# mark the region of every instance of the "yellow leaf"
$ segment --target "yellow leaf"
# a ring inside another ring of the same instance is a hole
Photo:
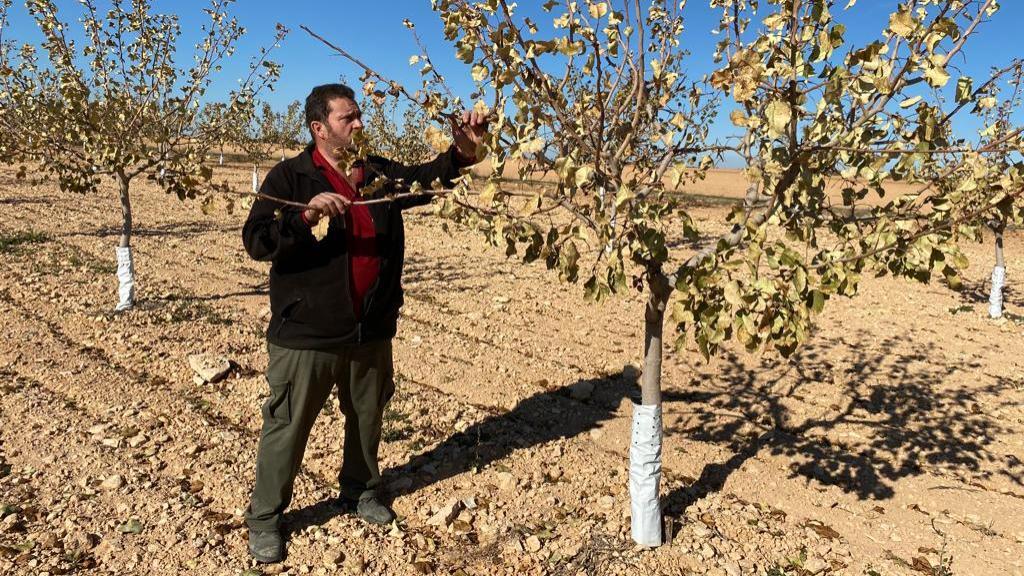
[[[325,215],[321,217],[319,221],[312,228],[312,234],[317,241],[321,241],[327,235],[329,227],[330,217]]]
[[[541,152],[544,147],[544,143],[542,139],[538,137],[532,139],[520,145],[520,150],[525,153],[535,154]]]
[[[766,28],[770,30],[777,30],[782,28],[785,24],[788,17],[787,15],[781,12],[776,12],[766,17],[763,22]]]
[[[616,208],[620,208],[624,204],[635,197],[635,195],[631,189],[627,186],[623,185],[619,190],[617,194],[615,202]]]
[[[904,38],[908,38],[914,31],[916,24],[909,10],[900,10],[890,16],[889,29],[895,34]]]
[[[590,4],[589,9],[590,14],[593,18],[598,19],[603,17],[607,14],[608,10],[608,6],[606,2],[599,2]]]
[[[929,66],[925,71],[925,76],[928,82],[932,87],[939,88],[943,87],[948,83],[950,76],[943,66]]]
[[[734,307],[741,307],[744,303],[741,296],[741,291],[738,282],[734,280],[732,280],[725,285],[723,293],[725,300]]]
[[[450,141],[443,131],[435,126],[428,126],[425,131],[424,137],[428,144],[437,152],[442,152],[448,149],[450,145]]]
[[[475,81],[480,82],[484,80],[488,74],[488,70],[486,66],[480,65],[475,65],[472,70],[472,76]]]
[[[910,108],[918,103],[922,100],[922,96],[918,95],[907,99],[901,102],[900,105],[903,108]]]
[[[768,132],[770,137],[777,138],[785,133],[789,124],[792,119],[792,111],[788,103],[780,100],[776,100],[768,104],[765,110],[766,119],[768,123]]]
[[[492,205],[495,197],[501,191],[499,186],[496,182],[492,181],[487,183],[480,195],[480,202],[485,205]]]
[[[594,172],[592,167],[584,165],[578,168],[575,173],[574,177],[576,186],[581,187],[587,183]]]

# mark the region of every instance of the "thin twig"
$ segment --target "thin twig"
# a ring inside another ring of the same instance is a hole
[[[388,195],[383,197],[364,200],[358,200],[350,202],[352,206],[359,206],[381,204],[397,201],[409,198],[443,196],[455,191],[451,189],[444,189],[442,190],[436,190],[417,192],[408,192]],[[244,197],[254,197],[271,201],[287,206],[303,209],[314,209],[308,204],[284,199],[263,193],[241,192],[233,190],[220,189],[215,192],[218,193],[229,194]]]

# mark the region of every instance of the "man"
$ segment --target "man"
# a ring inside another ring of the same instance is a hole
[[[378,157],[371,157],[347,176],[338,169],[339,153],[352,148],[353,135],[362,129],[361,114],[351,89],[338,83],[315,87],[306,99],[305,116],[313,141],[300,155],[277,164],[268,174],[260,190],[263,194],[308,205],[309,209],[293,209],[263,198],[254,203],[243,230],[243,242],[251,258],[271,262],[270,283],[271,317],[267,333],[269,361],[266,377],[271,393],[262,408],[263,423],[257,459],[255,486],[247,512],[250,554],[261,563],[281,562],[285,546],[280,529],[281,515],[290,503],[295,479],[314,420],[335,387],[345,419],[345,439],[339,479],[341,501],[370,523],[387,524],[395,514],[377,498],[381,479],[377,461],[383,412],[394,391],[391,341],[403,301],[401,280],[404,252],[402,210],[429,202],[430,196],[407,198],[370,205],[352,205],[361,185],[380,177],[428,186],[437,179],[449,185],[461,168],[476,162],[476,150],[486,130],[486,119],[475,112],[464,113],[462,125],[453,125],[454,146],[431,162],[409,167]],[[311,229],[328,217],[326,236],[315,236]],[[378,196],[395,190],[390,183],[374,193]]]

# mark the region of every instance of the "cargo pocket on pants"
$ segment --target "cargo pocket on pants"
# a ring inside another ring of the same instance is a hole
[[[271,394],[264,403],[262,409],[262,414],[265,421],[283,424],[289,424],[291,421],[290,392],[292,387],[290,381],[278,384],[270,384]]]

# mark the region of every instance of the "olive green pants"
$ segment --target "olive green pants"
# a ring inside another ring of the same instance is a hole
[[[394,392],[393,365],[391,340],[348,346],[330,351],[289,349],[268,343],[269,363],[266,375],[271,394],[262,407],[263,425],[258,449],[255,485],[246,517],[249,528],[257,530],[279,529],[282,515],[292,499],[294,480],[299,470],[312,426],[334,387],[338,390],[340,408],[345,417],[344,454],[339,476],[342,497],[353,499],[375,495],[381,480],[378,464],[378,454],[384,409]]]

